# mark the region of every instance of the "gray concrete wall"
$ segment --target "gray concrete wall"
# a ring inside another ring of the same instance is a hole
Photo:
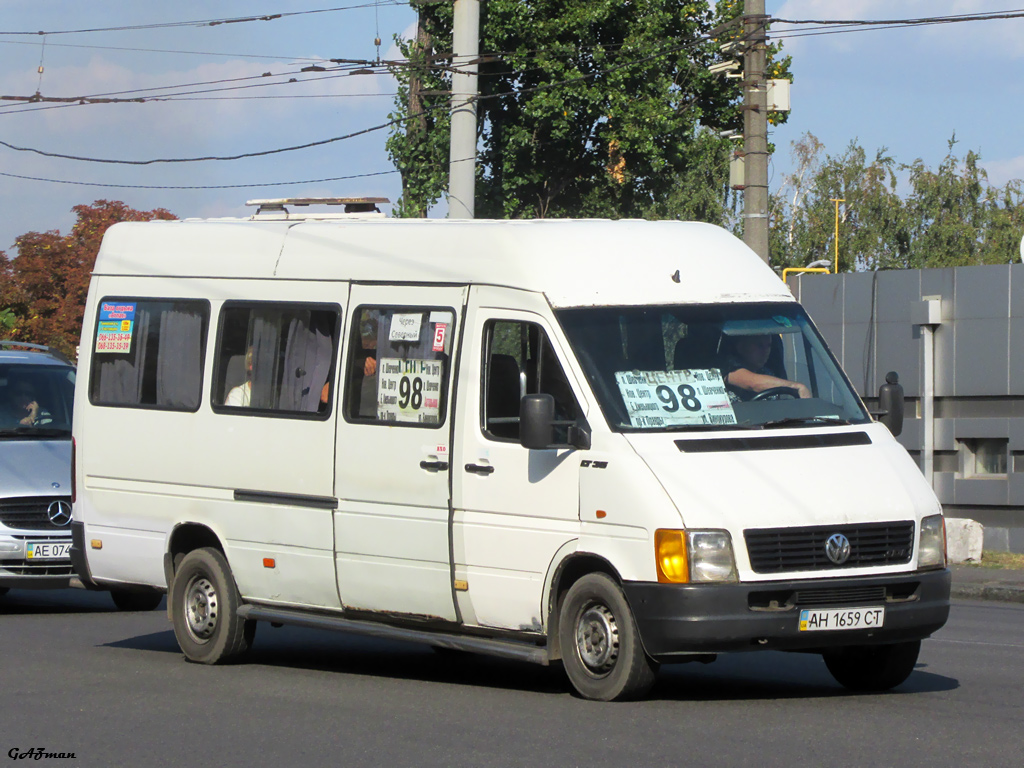
[[[872,406],[887,371],[897,370],[907,398],[907,418],[900,442],[920,461],[922,446],[923,341],[920,324],[923,299],[932,298],[941,302],[940,322],[934,329],[935,445],[934,488],[948,514],[977,520],[986,526],[986,548],[1024,552],[1024,264],[830,275],[808,274],[789,279],[795,295],[802,302],[863,398]]]

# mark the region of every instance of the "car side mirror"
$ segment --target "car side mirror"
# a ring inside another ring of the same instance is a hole
[[[886,383],[879,388],[879,404],[878,421],[886,425],[894,436],[900,435],[903,429],[904,413],[904,389],[899,383],[898,374],[892,371],[886,374]]]
[[[522,397],[520,404],[519,424],[520,430],[520,444],[529,449],[547,449],[554,443],[554,428],[555,400],[551,394],[540,394],[529,394]]]

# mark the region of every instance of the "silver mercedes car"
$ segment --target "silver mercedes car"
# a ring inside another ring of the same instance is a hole
[[[62,353],[48,347],[20,342],[0,341],[0,596],[12,588],[60,588],[69,586],[73,573],[70,557],[72,508],[71,501],[72,408],[75,383],[75,367]]]

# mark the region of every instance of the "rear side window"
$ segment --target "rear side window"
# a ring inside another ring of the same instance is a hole
[[[347,377],[346,416],[351,420],[406,426],[440,427],[445,417],[455,312],[450,308],[362,307],[354,311]]]
[[[96,405],[136,407],[180,411],[197,411],[201,399],[203,367],[210,310],[209,302],[200,300],[115,298],[101,300],[96,321],[89,393],[91,402]]]
[[[339,335],[340,308],[335,305],[251,302],[227,302],[220,313],[212,399],[214,411],[250,415],[328,415],[333,396],[330,384]]]

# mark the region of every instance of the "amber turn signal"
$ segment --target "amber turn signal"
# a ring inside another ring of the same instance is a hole
[[[689,583],[689,570],[687,558],[686,532],[682,530],[658,529],[655,533],[655,545],[656,563],[659,583]]]

